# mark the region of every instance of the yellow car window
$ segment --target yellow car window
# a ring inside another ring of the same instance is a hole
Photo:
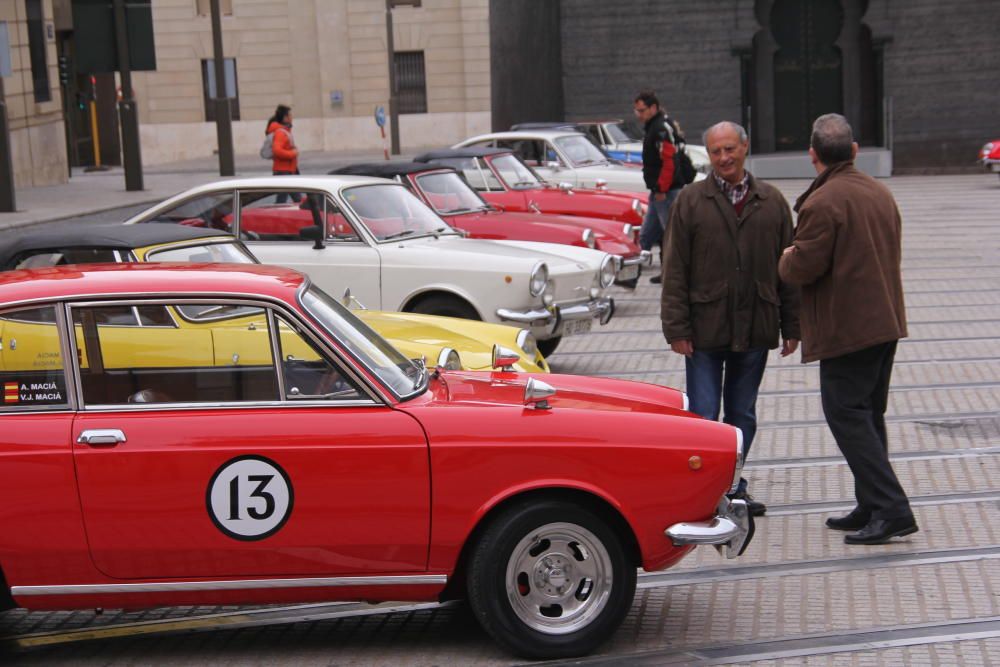
[[[60,350],[60,345],[54,305],[5,312],[0,315],[0,383],[4,388],[3,411],[15,411],[65,408],[68,403],[65,375]]]

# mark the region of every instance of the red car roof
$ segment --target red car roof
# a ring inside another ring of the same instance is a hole
[[[246,295],[270,297],[294,303],[294,295],[307,279],[297,271],[274,266],[242,264],[130,263],[117,264],[67,265],[45,268],[0,272],[0,306],[23,301],[42,299],[86,297],[97,295],[152,295],[165,293],[191,295]]]

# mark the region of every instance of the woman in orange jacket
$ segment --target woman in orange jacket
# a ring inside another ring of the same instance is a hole
[[[298,152],[292,136],[292,115],[290,107],[283,105],[278,105],[274,114],[268,121],[266,134],[275,134],[272,143],[273,158],[272,175],[295,175],[299,173],[298,166]]]

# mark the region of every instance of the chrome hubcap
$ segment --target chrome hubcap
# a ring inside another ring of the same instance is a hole
[[[514,549],[508,562],[506,577],[508,597],[516,616],[530,628],[548,634],[567,634],[582,628],[592,621],[606,605],[612,586],[613,570],[607,550],[594,534],[578,525],[567,523],[552,523],[540,527],[523,538]]]

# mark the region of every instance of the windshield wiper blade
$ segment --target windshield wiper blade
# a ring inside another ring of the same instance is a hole
[[[407,229],[396,233],[385,236],[382,240],[391,240],[411,235],[417,233],[417,230]]]

